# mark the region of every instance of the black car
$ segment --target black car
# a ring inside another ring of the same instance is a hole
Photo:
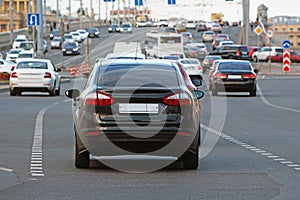
[[[200,110],[199,99],[203,97],[203,92],[196,90],[192,91],[188,89],[185,81],[181,74],[180,69],[172,61],[128,60],[115,60],[114,62],[102,61],[96,63],[82,92],[77,89],[70,89],[65,92],[66,96],[73,99],[73,108],[74,116],[76,145],[75,158],[75,166],[78,168],[89,168],[89,154],[113,168],[123,168],[120,163],[116,166],[112,166],[102,157],[123,156],[151,156],[176,157],[183,162],[184,168],[193,169],[198,168],[198,162],[200,138]],[[134,166],[125,164],[130,171],[140,167],[139,164],[143,165],[142,171],[152,165],[143,166],[146,164],[133,162]],[[177,159],[169,161],[158,168],[166,167]],[[154,167],[154,161],[150,161]]]
[[[248,47],[244,45],[225,45],[218,48],[214,51],[209,53],[209,55],[218,55],[222,57],[224,59],[231,59],[246,60],[250,60],[249,51]]]
[[[99,38],[100,36],[100,34],[98,28],[92,27],[93,28],[88,28],[87,30],[89,39],[90,38],[96,38],[94,37]]]
[[[108,26],[108,31],[109,33],[116,32],[120,32],[120,28],[118,24],[112,24],[109,28]]]
[[[212,95],[214,96],[218,95],[218,92],[249,92],[251,96],[256,96],[256,73],[258,72],[255,68],[255,71],[249,61],[231,60],[219,60],[211,76],[211,85]]]
[[[65,41],[62,49],[63,53],[63,55],[76,55],[80,54],[80,47],[78,43],[74,41],[66,41],[66,43]]]

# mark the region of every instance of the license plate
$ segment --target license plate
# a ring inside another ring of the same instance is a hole
[[[242,76],[240,75],[228,75],[228,77],[226,78],[231,79],[242,79]]]
[[[72,54],[72,51],[67,51],[68,54]]]
[[[153,114],[157,114],[159,109],[158,104],[119,104],[119,113],[144,113]]]

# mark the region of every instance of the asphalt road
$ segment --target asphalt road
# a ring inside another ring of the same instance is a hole
[[[299,136],[300,96],[298,86],[300,82],[299,77],[287,76],[260,76],[258,82],[259,89],[257,97],[249,97],[244,93],[228,93],[215,97],[211,97],[206,84],[200,87],[205,91],[205,96],[202,101],[202,138],[200,166],[198,170],[182,170],[180,163],[155,172],[143,173],[127,173],[114,170],[99,164],[97,160],[93,160],[91,169],[75,169],[74,164],[74,138],[71,107],[73,102],[63,96],[50,97],[44,94],[26,93],[22,96],[10,97],[8,92],[0,93],[0,153],[0,199],[6,200],[15,199],[47,199],[51,200],[62,199],[223,199],[227,200],[242,199],[299,199],[300,193],[300,155]],[[112,50],[113,41],[142,40],[145,35],[145,29],[135,29],[134,34],[108,34],[102,29],[103,37],[94,40],[93,45],[92,59],[103,56]],[[73,80],[62,85],[62,91],[71,88],[80,86],[83,81]],[[70,66],[79,64],[85,60],[83,56],[68,56]],[[48,55],[56,64],[60,63],[57,50],[52,50]],[[196,40],[200,39],[198,33],[192,31]],[[226,31],[238,34],[233,30]],[[205,74],[204,80],[208,79]]]

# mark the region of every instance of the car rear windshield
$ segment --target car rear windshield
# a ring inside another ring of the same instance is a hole
[[[199,64],[199,61],[197,60],[182,60],[181,63],[184,64]]]
[[[47,63],[43,62],[22,62],[18,63],[18,64],[16,68],[19,69],[47,69]]]
[[[112,64],[105,68],[99,69],[101,70],[98,82],[98,86],[111,87],[116,87],[114,86],[123,87],[139,87],[143,86],[152,87],[177,87],[178,85],[176,70],[173,66],[161,65],[153,64],[155,65],[136,65],[120,64],[116,65]]]
[[[233,70],[238,70],[236,71],[243,70],[251,70],[251,67],[249,63],[243,62],[223,62],[225,63],[220,63],[218,68],[220,71]]]
[[[239,51],[243,51],[243,52],[247,51],[248,53],[249,50],[247,46],[240,46],[242,47],[238,47]]]

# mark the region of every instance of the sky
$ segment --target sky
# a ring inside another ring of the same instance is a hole
[[[169,17],[165,15],[179,15],[188,18],[204,18],[204,20],[208,20],[211,12],[223,12],[225,19],[233,21],[242,19],[242,6],[241,4],[242,0],[234,0],[230,2],[223,0],[176,0],[177,5],[173,6],[167,5],[167,0],[144,0],[144,4],[153,9],[153,13],[155,14],[157,18],[162,17]],[[262,4],[265,4],[268,8],[268,17],[278,16],[279,15],[300,16],[300,0],[250,0],[250,20],[255,20],[257,13],[257,7]],[[68,13],[67,9],[69,0],[59,0],[61,7],[61,11],[66,14]],[[79,6],[79,0],[71,0],[71,12],[75,14]],[[102,0],[101,1],[100,7],[101,9],[101,18],[104,19],[106,11],[106,3]],[[56,10],[56,4],[57,0],[47,0],[47,6],[51,6],[52,9]],[[98,14],[100,0],[92,0],[95,11],[94,12]],[[82,0],[84,8],[90,8],[90,0]],[[127,6],[129,1],[131,2],[131,6],[133,6],[135,0],[125,0],[125,5]],[[117,10],[118,0],[115,0],[114,7]],[[112,9],[112,3],[108,3],[108,10]],[[120,8],[123,9],[123,0],[120,0]]]

